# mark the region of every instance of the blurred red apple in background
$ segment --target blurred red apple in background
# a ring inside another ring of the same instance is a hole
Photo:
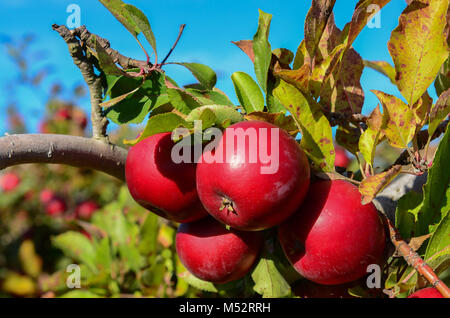
[[[341,147],[336,145],[335,148],[335,166],[345,168],[347,168],[350,162],[350,160],[345,149]]]
[[[0,188],[5,192],[10,192],[14,190],[20,183],[20,179],[16,174],[12,173],[6,173],[0,177]]]
[[[89,220],[95,211],[99,209],[99,208],[98,204],[94,201],[91,200],[80,203],[76,208],[75,213],[76,217],[80,219]]]

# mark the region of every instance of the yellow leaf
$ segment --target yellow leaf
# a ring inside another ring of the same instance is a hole
[[[362,181],[359,187],[359,190],[362,195],[362,199],[361,203],[364,205],[370,203],[381,190],[386,186],[400,173],[402,165],[394,165],[391,169],[387,171],[367,178]]]
[[[19,258],[23,269],[26,273],[32,277],[36,278],[41,273],[42,267],[42,259],[36,254],[33,241],[28,239],[23,241],[19,249]]]
[[[3,282],[2,288],[5,292],[13,294],[17,296],[29,296],[34,294],[36,290],[36,286],[34,281],[30,277],[11,272],[5,278]]]
[[[446,36],[444,30],[447,24],[446,17],[449,0],[422,0],[420,1],[412,1],[402,13],[399,19],[399,25],[393,30],[388,46],[389,51],[395,65],[397,86],[409,105],[413,105],[422,95],[433,82],[437,75],[441,66],[448,57],[449,53]]]
[[[392,95],[387,94],[380,91],[372,90],[373,93],[377,96],[381,103],[383,108],[383,123],[381,129],[388,139],[390,145],[399,148],[407,148],[414,135],[417,126],[413,110],[406,105],[403,101]]]

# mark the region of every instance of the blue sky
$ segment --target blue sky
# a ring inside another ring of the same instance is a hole
[[[244,71],[254,76],[252,62],[231,41],[251,39],[256,31],[258,18],[258,8],[273,15],[269,40],[273,49],[283,47],[295,52],[303,37],[303,23],[311,2],[307,0],[274,1],[270,0],[221,0],[191,0],[187,1],[175,0],[154,1],[148,0],[129,0],[125,1],[138,7],[148,16],[157,41],[159,55],[163,57],[172,45],[178,33],[180,24],[187,24],[184,34],[169,61],[184,62],[200,62],[213,67],[219,76],[217,87],[226,92],[233,101],[237,101],[230,77],[234,71]],[[125,55],[140,59],[144,58],[142,51],[129,33],[97,0],[43,0],[39,1],[25,0],[10,0],[0,2],[0,10],[6,18],[0,19],[0,35],[16,38],[30,32],[37,36],[36,43],[32,46],[36,50],[47,50],[49,55],[46,63],[53,65],[54,73],[43,83],[48,86],[55,81],[61,81],[68,89],[83,81],[81,75],[73,64],[63,40],[51,28],[52,23],[65,24],[69,14],[65,11],[69,4],[78,4],[81,9],[81,24],[85,24],[90,31],[110,40],[111,46]],[[391,31],[398,25],[398,17],[406,5],[404,0],[393,0],[381,11],[381,28],[365,28],[355,42],[354,47],[365,60],[384,60],[392,63],[387,47]],[[376,89],[400,96],[396,88],[383,76],[370,69],[365,69],[361,81],[366,97],[363,113],[368,113],[375,107],[378,101],[369,90]],[[6,131],[6,120],[5,115],[9,96],[6,86],[14,74],[15,69],[12,63],[6,56],[4,48],[0,48],[0,70],[0,135]],[[42,102],[33,92],[19,91],[19,104],[27,122],[30,131],[37,131],[38,120],[44,109]],[[341,28],[350,20],[356,0],[337,0],[334,11],[337,26]],[[191,84],[195,80],[188,71],[179,66],[167,66],[166,73],[182,84]],[[89,103],[87,99],[82,101],[82,108],[89,109]],[[429,92],[435,97],[433,88]]]

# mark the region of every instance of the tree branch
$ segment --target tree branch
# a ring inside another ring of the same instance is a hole
[[[79,37],[82,42],[87,46],[94,50],[96,49],[93,44],[92,37],[96,37],[96,42],[101,46],[112,59],[115,63],[119,64],[122,68],[126,70],[132,68],[138,68],[146,70],[151,69],[152,63],[145,61],[132,59],[121,54],[116,50],[112,49],[108,40],[94,34],[91,34],[84,25],[77,28],[72,31],[75,36]]]
[[[93,137],[100,140],[107,141],[106,132],[108,124],[108,120],[103,114],[100,104],[103,98],[103,94],[102,81],[101,77],[95,74],[93,64],[89,59],[82,47],[80,42],[75,35],[75,32],[71,32],[67,27],[54,24],[52,26],[53,30],[57,31],[67,44],[74,63],[80,70],[84,79],[88,86],[90,94],[91,108],[91,117],[93,132]]]
[[[0,170],[15,165],[30,163],[41,163],[64,164],[76,167],[88,168],[101,171],[117,178],[121,180],[125,180],[125,165],[127,154],[125,149],[90,138],[66,135],[48,134],[19,134],[0,137]]]

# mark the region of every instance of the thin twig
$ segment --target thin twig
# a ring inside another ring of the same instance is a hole
[[[167,60],[170,56],[178,43],[178,42],[180,39],[184,29],[186,25],[187,24],[182,24],[180,27],[178,36],[175,42],[170,50],[166,56],[159,65],[164,65]]]
[[[95,37],[96,41],[106,52],[112,59],[116,63],[120,65],[125,70],[133,68],[137,68],[146,70],[152,68],[153,64],[149,62],[130,58],[121,54],[117,50],[111,49],[109,41],[95,34],[89,32],[84,25],[80,27],[73,30],[72,31],[85,45],[95,50],[94,43],[91,38]]]

